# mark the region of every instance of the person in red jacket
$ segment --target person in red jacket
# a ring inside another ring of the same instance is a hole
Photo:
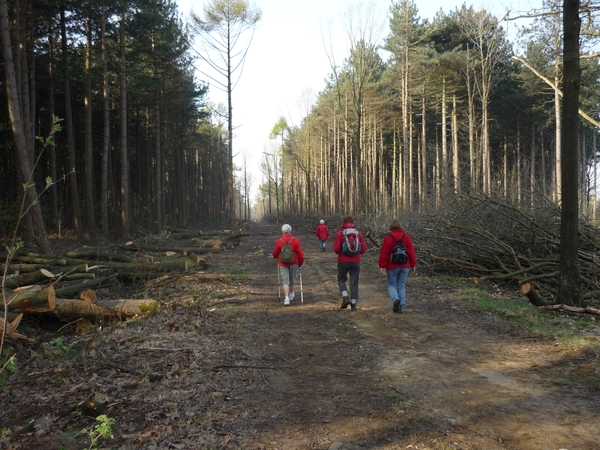
[[[381,248],[378,262],[381,274],[385,275],[387,271],[388,291],[392,301],[393,308],[393,312],[397,313],[401,313],[405,307],[406,303],[406,294],[405,283],[410,270],[413,274],[416,269],[416,255],[411,237],[402,229],[399,220],[393,218],[389,227],[390,233],[385,236]],[[396,263],[391,261],[391,256],[397,241],[401,241],[406,250],[407,259],[406,263]]]
[[[365,253],[367,249],[363,235],[355,228],[352,216],[344,216],[342,228],[336,234],[333,245],[333,250],[338,256],[338,283],[342,298],[341,309],[346,309],[350,304],[352,312],[357,310],[358,288],[360,269],[360,263],[361,255]],[[350,276],[350,297],[349,297],[346,283],[348,275]],[[350,243],[350,248],[347,248],[346,238]]]
[[[277,239],[272,255],[274,258],[278,259],[278,269],[285,296],[284,305],[290,305],[290,301],[294,299],[294,284],[297,269],[304,264],[304,255],[299,238],[291,236],[292,228],[289,224],[282,225],[282,237]],[[281,253],[283,248],[286,244],[290,244],[293,254],[293,262],[281,262]]]
[[[320,247],[322,251],[325,251],[326,244],[327,240],[330,236],[330,232],[328,226],[326,225],[324,220],[320,220],[320,222],[316,229],[316,236],[318,240],[319,238],[320,243]]]

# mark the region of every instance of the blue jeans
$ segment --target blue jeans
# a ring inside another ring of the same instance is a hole
[[[400,299],[400,306],[404,307],[406,302],[406,294],[405,283],[409,272],[409,268],[395,268],[387,270],[388,287],[388,291],[392,302],[396,299]]]

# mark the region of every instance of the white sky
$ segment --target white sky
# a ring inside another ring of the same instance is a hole
[[[331,72],[331,66],[324,47],[332,40],[336,65],[340,65],[348,54],[347,37],[343,27],[344,15],[352,5],[360,4],[351,0],[249,0],[262,11],[262,17],[256,29],[240,80],[233,92],[233,119],[235,128],[233,146],[235,165],[242,166],[242,153],[247,153],[249,166],[253,174],[253,193],[263,181],[259,166],[263,151],[271,151],[269,135],[276,122],[283,116],[292,125],[298,125],[307,112],[307,98],[311,99],[308,104],[314,103],[314,97],[325,88],[325,80]],[[420,18],[431,18],[441,9],[447,13],[465,3],[479,10],[484,8],[497,16],[504,16],[507,9],[511,9],[511,16],[519,15],[541,4],[541,0],[491,0],[487,1],[449,0],[416,0]],[[388,15],[392,0],[374,0],[369,3],[363,1],[362,6],[372,5],[382,29],[380,40],[385,39],[389,33],[389,22]],[[196,0],[177,0],[180,12],[186,19],[192,8],[201,15],[206,1]],[[226,104],[226,95],[213,86],[209,92],[210,102]],[[516,29],[516,23],[509,23],[509,34]],[[206,79],[199,74],[199,79]]]

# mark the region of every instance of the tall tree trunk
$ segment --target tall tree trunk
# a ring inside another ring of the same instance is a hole
[[[597,208],[597,190],[598,186],[597,179],[598,174],[597,157],[597,130],[593,129],[593,160],[592,171],[593,175],[592,180],[592,192],[591,196],[592,206],[592,219],[596,220]]]
[[[461,182],[460,175],[459,154],[458,119],[457,106],[457,102],[456,93],[453,96],[452,129],[452,140],[453,158],[452,163],[454,183],[454,188],[456,192],[461,192]]]
[[[532,125],[531,143],[530,164],[530,194],[531,198],[530,207],[533,212],[535,205],[535,195],[537,187],[536,184],[536,155],[537,151],[536,144],[536,126],[535,121]]]
[[[468,114],[468,125],[469,147],[469,158],[470,180],[470,184],[471,190],[476,190],[478,186],[478,182],[476,174],[476,168],[477,166],[475,148],[475,104],[473,88],[471,77],[471,71],[470,64],[468,64],[466,70],[466,84],[467,92]]]
[[[47,253],[51,253],[52,251],[47,235],[43,218],[42,211],[36,187],[33,181],[33,169],[28,156],[24,125],[22,120],[21,109],[18,98],[18,90],[15,73],[9,25],[8,9],[6,0],[0,0],[0,36],[2,43],[3,62],[5,71],[9,113],[13,135],[14,143],[23,179],[29,184],[25,191],[25,207],[30,210],[35,236],[42,250]]]
[[[421,169],[420,178],[421,200],[420,204],[422,208],[427,204],[427,148],[426,141],[427,143],[426,124],[426,108],[425,91],[425,87],[423,88],[422,111],[422,118],[421,141]]]
[[[69,181],[71,204],[73,216],[73,224],[78,238],[82,238],[83,234],[81,223],[81,213],[79,199],[76,169],[76,154],[71,101],[69,65],[68,47],[66,30],[65,5],[63,4],[60,11],[61,25],[61,33],[63,60],[63,66],[65,106],[65,115],[68,149],[69,168],[72,172],[68,175]]]
[[[442,191],[442,198],[444,198],[448,191],[448,182],[449,178],[448,169],[449,171],[448,162],[447,128],[447,116],[446,93],[446,78],[444,74],[442,77],[441,111],[441,147],[442,155],[440,171]]]
[[[555,184],[553,194],[554,199],[558,204],[561,200],[562,185],[561,164],[561,157],[562,153],[561,149],[562,133],[561,100],[557,88],[554,92],[555,118],[555,166],[554,164]],[[555,86],[559,87],[559,76],[560,68],[558,58],[555,65]]]
[[[120,97],[121,119],[121,142],[120,144],[121,154],[121,215],[122,235],[126,238],[130,236],[130,212],[129,199],[130,195],[129,188],[128,150],[127,91],[127,72],[126,57],[125,34],[125,12],[126,4],[125,0],[121,0],[121,6],[119,28],[120,52]]]
[[[516,145],[518,158],[516,162],[517,174],[517,181],[516,179],[517,187],[517,204],[521,206],[523,195],[523,178],[522,174],[521,141],[521,133],[519,128],[517,134],[517,140]]]
[[[226,56],[227,60],[227,90],[228,112],[228,168],[227,177],[228,199],[228,210],[229,228],[233,229],[235,213],[233,182],[233,138],[232,97],[232,89],[233,91],[232,80],[231,51],[232,45],[228,38],[227,52]],[[280,212],[278,203],[277,210],[277,214],[278,220]],[[277,196],[277,200],[279,203],[279,196]]]
[[[102,230],[106,235],[109,231],[108,214],[108,169],[110,146],[110,106],[109,99],[108,76],[106,40],[106,6],[104,0],[102,4],[101,33],[102,67],[103,79],[103,131],[102,154],[101,181],[101,210]]]
[[[578,214],[578,194],[579,190],[578,163],[579,95],[581,78],[579,37],[581,21],[579,17],[579,0],[563,0],[563,7],[563,60],[564,64],[563,101],[562,117],[564,122],[563,135],[564,140],[561,145],[563,156],[561,160],[561,178],[562,182],[561,203],[561,227],[559,288],[556,302],[572,305],[579,304],[580,282],[580,277],[577,264],[579,227]]]
[[[87,8],[86,27],[85,71],[85,79],[84,130],[84,178],[86,205],[86,219],[88,231],[93,235],[97,233],[97,228],[94,210],[94,185],[93,181],[94,173],[93,167],[92,120],[92,90],[91,69],[92,35],[92,20],[91,16],[92,10],[91,0],[88,0]]]
[[[49,56],[48,69],[49,80],[48,85],[48,95],[49,99],[48,104],[48,111],[50,119],[50,130],[54,127],[55,108],[54,71],[54,50],[53,29],[51,28],[48,33],[48,52]],[[53,183],[50,189],[50,193],[52,201],[52,206],[54,229],[55,231],[60,233],[60,225],[58,194],[56,183]],[[57,181],[57,166],[56,149],[54,145],[49,146],[50,175],[53,181]]]

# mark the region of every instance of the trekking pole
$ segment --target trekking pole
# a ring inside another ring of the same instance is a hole
[[[280,303],[281,301],[281,291],[280,274],[279,265],[277,261],[277,266],[278,284],[278,297]]]
[[[299,268],[299,276],[300,286],[301,300],[301,304],[303,304],[303,290],[302,279],[302,275],[301,268]]]

